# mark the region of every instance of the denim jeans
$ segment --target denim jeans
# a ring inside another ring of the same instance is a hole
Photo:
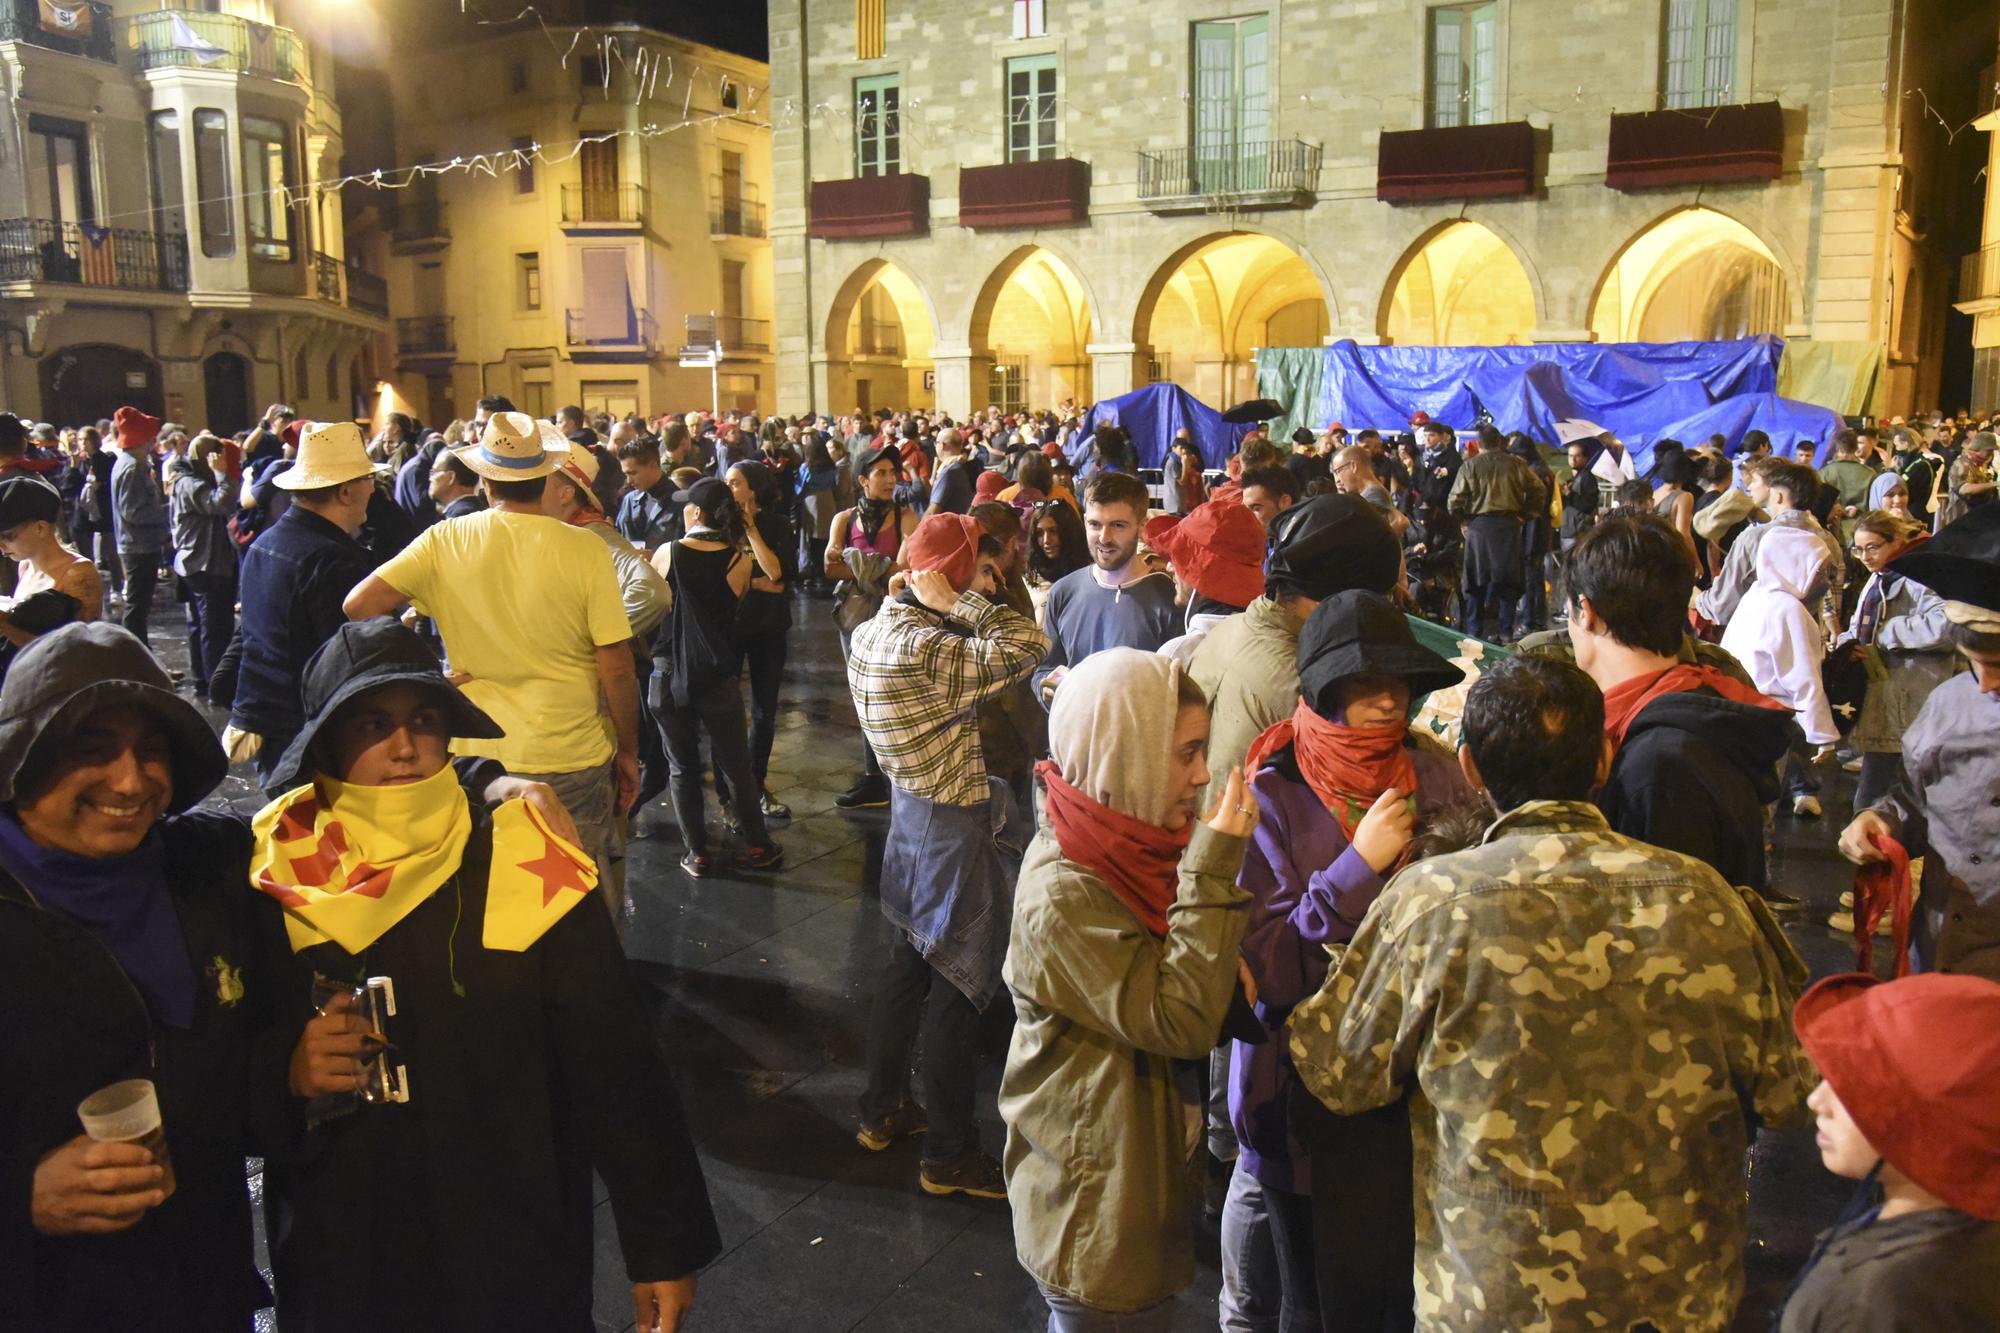
[[[1222,1287],[1218,1297],[1219,1327],[1223,1333],[1280,1333],[1282,1281],[1265,1204],[1265,1188],[1240,1163],[1231,1176],[1221,1218],[1220,1259]]]
[[[935,1163],[950,1162],[978,1148],[974,1119],[978,1009],[954,984],[932,968],[903,932],[898,930],[890,955],[877,979],[869,1016],[866,1057],[869,1082],[860,1101],[861,1116],[870,1122],[887,1115],[910,1098],[912,1054],[920,1025],[923,1031],[923,1088],[928,1127],[921,1152],[924,1160]]]
[[[1318,1285],[1314,1248],[1311,1197],[1266,1186],[1263,1190],[1264,1207],[1269,1223],[1270,1240],[1282,1287],[1279,1327],[1281,1333],[1321,1333],[1322,1327],[1317,1295]]]
[[[234,632],[234,609],[236,582],[232,574],[198,574],[182,576],[189,596],[188,607],[190,672],[198,692],[206,695],[211,678]]]
[[[1813,759],[1819,747],[1802,739],[1795,741],[1783,763],[1782,778],[1785,799],[1792,800],[1808,795],[1817,796],[1823,783],[1815,770]]]
[[[770,840],[759,802],[760,789],[751,779],[740,681],[734,678],[707,686],[684,708],[673,703],[664,664],[656,663],[651,700],[669,759],[672,802],[684,845],[696,855],[706,855],[709,848],[704,809],[700,732],[707,732],[713,764],[727,782],[732,803],[747,842],[753,847],[767,846]]]
[[[1168,1333],[1172,1323],[1170,1302],[1163,1302],[1139,1311],[1127,1312],[1104,1311],[1081,1304],[1044,1286],[1041,1291],[1050,1312],[1046,1327],[1047,1333]]]

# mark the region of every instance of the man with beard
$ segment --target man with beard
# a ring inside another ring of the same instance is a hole
[[[1154,573],[1135,559],[1148,506],[1146,486],[1130,473],[1099,472],[1085,489],[1085,526],[1093,564],[1060,578],[1050,591],[1042,619],[1052,646],[1032,679],[1038,696],[1048,703],[1068,668],[1092,654],[1110,647],[1135,647],[1151,653],[1179,632],[1171,577]]]

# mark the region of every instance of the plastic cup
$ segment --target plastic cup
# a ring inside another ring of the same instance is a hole
[[[168,1150],[155,1085],[148,1079],[129,1079],[110,1085],[94,1093],[78,1105],[78,1112],[85,1134],[96,1142],[130,1142],[147,1149],[163,1173],[160,1185],[164,1197],[171,1197],[175,1189],[175,1177]]]

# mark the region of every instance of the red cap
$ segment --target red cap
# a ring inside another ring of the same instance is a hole
[[[1868,973],[1829,976],[1808,990],[1794,1009],[1794,1026],[1801,1043],[1871,1146],[1910,1180],[1954,1208],[1985,1220],[2000,1220],[2000,984],[1977,977],[1939,973],[1920,974],[1885,983]]]
[[[906,565],[913,572],[935,570],[945,575],[955,589],[962,590],[970,586],[977,571],[977,549],[983,530],[978,521],[962,514],[940,513],[930,515],[922,520],[902,548]]]
[[[1325,433],[1344,432],[1346,429],[1340,421],[1336,420],[1330,423],[1326,428]]]
[[[1144,533],[1149,544],[1166,556],[1177,574],[1195,590],[1228,606],[1245,607],[1265,592],[1266,534],[1256,516],[1240,502],[1209,500],[1172,525],[1149,520]]]
[[[1420,410],[1413,413],[1408,424],[1414,428],[1428,424],[1431,420],[1427,412]]]
[[[1044,455],[1052,460],[1063,458],[1066,456],[1061,445],[1057,442],[1051,441],[1043,446],[1041,451]]]
[[[113,413],[113,427],[120,446],[128,449],[153,442],[157,439],[162,423],[161,419],[147,414],[134,406],[121,406]]]
[[[975,485],[975,502],[993,501],[1008,484],[1007,478],[1001,473],[989,469],[982,472]]]

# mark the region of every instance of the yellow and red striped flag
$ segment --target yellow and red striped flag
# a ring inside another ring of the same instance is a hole
[[[886,46],[886,0],[856,0],[856,58],[866,60],[883,58]]]

